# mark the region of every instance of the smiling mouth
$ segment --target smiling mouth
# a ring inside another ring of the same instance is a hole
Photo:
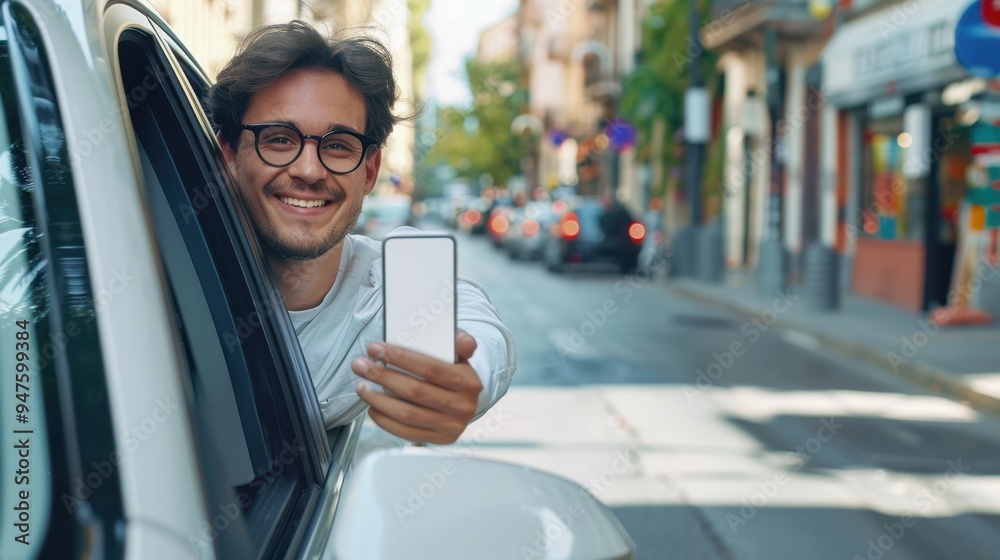
[[[311,208],[322,207],[328,204],[331,201],[325,200],[305,200],[289,197],[278,197],[280,201],[289,206],[300,208]]]

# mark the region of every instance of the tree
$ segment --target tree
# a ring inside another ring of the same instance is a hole
[[[423,99],[423,88],[433,48],[433,39],[423,20],[426,13],[430,6],[431,0],[407,0],[407,4],[410,14],[408,24],[413,65],[414,94],[418,101]]]
[[[520,172],[520,164],[528,148],[526,140],[512,133],[511,123],[528,103],[527,91],[519,87],[522,69],[517,61],[485,63],[470,59],[466,63],[466,71],[473,102],[469,108],[447,107],[440,109],[434,147],[422,163],[418,180],[435,182],[431,172],[443,163],[454,169],[459,177],[474,185],[484,173],[492,176],[496,184],[502,184]]]
[[[660,0],[651,6],[643,22],[641,59],[624,81],[621,114],[638,126],[637,156],[640,161],[653,162],[657,157],[666,168],[682,166],[683,157],[683,137],[679,134],[684,124],[684,94],[690,84],[690,67],[696,55],[701,54],[702,75],[706,87],[713,92],[719,79],[716,69],[718,57],[713,53],[692,44],[690,40],[689,17],[689,3],[685,0]],[[706,170],[703,188],[706,196],[717,196],[719,191],[715,187],[721,177],[721,166],[709,165]],[[652,153],[651,123],[659,116],[666,124],[662,147],[658,154]],[[700,14],[707,14],[710,6],[708,0],[699,0]],[[653,195],[664,196],[666,188],[665,184],[656,186]],[[710,162],[716,159],[712,157],[718,146],[709,145]]]

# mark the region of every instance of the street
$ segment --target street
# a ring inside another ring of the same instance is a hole
[[[476,455],[527,465],[573,479],[611,507],[636,542],[640,559],[901,559],[1000,558],[1000,423],[952,400],[934,396],[888,373],[827,351],[810,338],[768,329],[790,306],[801,305],[795,296],[776,297],[772,311],[750,320],[679,298],[662,277],[651,278],[642,270],[630,277],[590,270],[555,276],[537,263],[513,262],[482,238],[459,235],[459,273],[481,282],[518,341],[518,368],[511,390],[492,413],[469,427],[459,444],[471,447]]]

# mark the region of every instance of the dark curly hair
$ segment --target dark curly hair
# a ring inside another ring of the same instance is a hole
[[[370,37],[358,36],[328,40],[309,24],[296,20],[288,23],[265,26],[256,30],[243,41],[236,54],[219,74],[216,83],[209,90],[204,101],[205,109],[222,140],[237,148],[242,130],[239,126],[253,96],[290,71],[308,68],[329,69],[343,76],[349,86],[364,98],[366,107],[365,134],[376,139],[381,148],[394,126],[403,118],[393,113],[393,108],[399,94],[392,68],[392,60],[388,49],[378,40]]]

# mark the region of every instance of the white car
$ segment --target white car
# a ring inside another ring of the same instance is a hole
[[[0,1],[0,347],[2,449],[0,558],[180,559],[327,558],[347,559],[634,558],[634,545],[610,511],[573,483],[520,467],[415,448],[379,451],[352,465],[360,424],[325,431],[309,373],[278,291],[223,165],[218,145],[198,101],[209,83],[195,61],[153,10],[143,2]]]

